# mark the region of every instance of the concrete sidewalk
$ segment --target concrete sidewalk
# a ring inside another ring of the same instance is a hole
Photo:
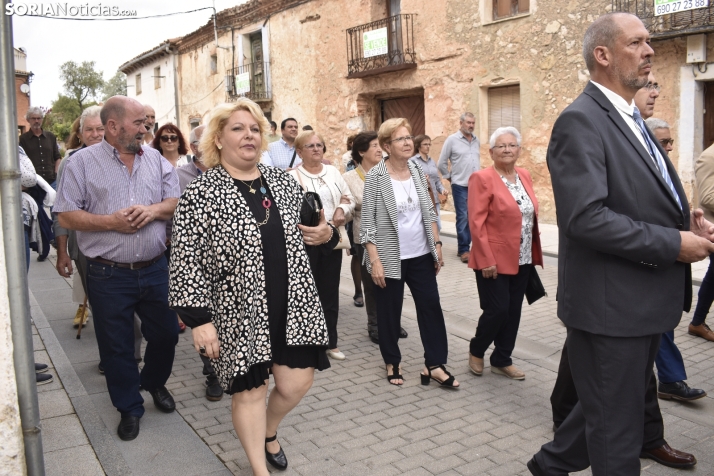
[[[556,224],[539,223],[539,227],[541,235],[541,246],[545,255],[554,257],[558,257],[558,228]],[[441,214],[442,228],[441,233],[446,236],[456,238],[455,216],[454,212],[442,211]],[[692,271],[693,283],[701,286],[701,282],[705,275],[709,265],[709,260],[705,260],[692,265]]]
[[[344,362],[332,361],[331,369],[316,373],[314,385],[298,407],[285,420],[279,430],[279,439],[290,462],[286,475],[528,475],[525,463],[553,434],[549,400],[566,331],[556,316],[555,292],[557,260],[547,256],[545,269],[539,271],[549,295],[531,306],[525,305],[513,362],[527,373],[526,381],[515,382],[493,374],[487,369],[482,378],[471,375],[467,369],[468,340],[473,336],[480,313],[474,273],[458,260],[454,238],[444,237],[445,266],[437,278],[447,327],[450,353],[448,367],[462,384],[458,391],[420,385],[419,374],[423,364],[423,350],[416,321],[416,309],[408,291],[405,296],[402,323],[410,336],[400,341],[405,386],[388,385],[379,349],[367,337],[365,309],[352,305],[353,288],[348,259],[344,259],[340,289],[339,348],[348,356]],[[247,459],[232,427],[229,397],[217,402],[206,401],[201,361],[193,348],[190,331],[180,336],[173,372],[168,385],[178,405],[176,414],[159,414],[149,397],[139,439],[124,443],[115,435],[119,417],[108,398],[104,378],[96,370],[98,359],[91,318],[79,341],[71,324],[77,305],[71,302],[71,282],[58,276],[51,261],[37,264],[34,253],[29,276],[36,325],[74,412],[65,404],[60,419],[74,414],[82,426],[75,439],[66,439],[62,448],[45,443],[47,462],[63,470],[53,474],[96,475],[96,465],[85,470],[76,464],[81,453],[99,463],[106,474],[171,475],[251,474]],[[714,400],[710,397],[688,404],[660,401],[666,425],[664,434],[671,446],[694,453],[700,462],[691,475],[714,475]],[[686,334],[687,315],[674,333],[686,362],[690,385],[714,392],[714,344]],[[682,473],[642,459],[642,475],[678,475]],[[49,425],[43,435],[47,442],[57,441]],[[51,404],[41,400],[43,417]]]

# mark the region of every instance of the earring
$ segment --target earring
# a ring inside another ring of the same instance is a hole
[[[217,145],[217,148],[220,150],[222,150],[222,145]]]

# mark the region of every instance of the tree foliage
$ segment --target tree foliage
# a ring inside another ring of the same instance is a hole
[[[84,61],[79,65],[73,61],[68,61],[60,66],[60,77],[63,81],[67,96],[76,102],[81,112],[87,107],[89,102],[95,99],[98,93],[104,88],[105,84],[102,71],[95,71],[95,61]]]
[[[71,131],[72,123],[80,116],[82,111],[75,99],[59,93],[58,96],[52,103],[51,108],[47,113],[42,127],[51,131],[59,139],[65,141],[67,140]],[[85,104],[85,108],[97,103],[93,101]]]
[[[126,75],[120,71],[117,71],[115,75],[106,82],[102,90],[103,95],[102,100],[105,101],[111,97],[118,95],[127,96],[127,90]]]

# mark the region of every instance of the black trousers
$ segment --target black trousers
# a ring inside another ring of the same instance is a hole
[[[395,365],[401,362],[401,355],[398,343],[400,334],[400,325],[405,283],[411,291],[416,307],[419,330],[424,351],[425,365],[430,367],[447,363],[448,347],[446,329],[438,291],[433,258],[431,253],[401,261],[401,279],[385,278],[386,288],[374,285],[373,289],[377,307],[380,350],[385,363]]]
[[[578,397],[570,366],[568,355],[568,344],[566,339],[561,355],[556,383],[550,398],[553,416],[553,421],[556,426],[560,426],[578,402]],[[654,372],[645,393],[645,404],[643,450],[649,450],[658,448],[665,445],[663,421],[658,402],[657,393],[657,381]]]
[[[490,345],[494,342],[495,346],[490,358],[490,362],[493,367],[506,367],[512,365],[511,355],[515,345],[520,322],[522,306],[529,275],[533,266],[529,264],[520,266],[517,275],[510,275],[498,274],[496,279],[483,277],[482,271],[475,270],[481,308],[483,312],[479,319],[475,336],[470,343],[470,354],[481,359]]]
[[[334,250],[327,253],[322,250],[318,247],[306,247],[312,272],[315,279],[316,286],[327,324],[329,341],[328,348],[333,349],[338,347],[337,340],[338,342],[337,326],[339,311],[339,289],[343,250]]]
[[[645,404],[647,389],[652,385],[653,363],[659,347],[660,334],[638,337],[616,337],[604,336],[574,329],[568,329],[567,345],[571,372],[579,400],[557,431],[552,442],[545,444],[535,456],[540,467],[550,476],[562,476],[591,467],[594,476],[632,476],[640,473],[639,455],[643,447]]]
[[[378,333],[377,320],[377,309],[374,294],[374,284],[372,278],[365,265],[361,264],[361,278],[363,290],[363,294],[367,316],[367,329],[369,334]],[[364,247],[360,244],[356,244],[353,248],[357,250],[358,261],[362,264],[364,253]]]

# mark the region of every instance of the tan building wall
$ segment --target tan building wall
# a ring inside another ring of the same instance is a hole
[[[25,117],[27,111],[30,106],[30,95],[23,93],[20,89],[21,85],[27,83],[27,74],[20,74],[16,73],[15,78],[16,113],[17,117],[18,133],[29,131],[30,126]]]
[[[444,139],[458,129],[458,118],[465,110],[474,113],[477,120],[476,133],[481,142],[482,167],[488,167],[489,89],[507,85],[520,85],[520,125],[523,141],[520,164],[531,172],[540,205],[541,221],[555,223],[555,212],[549,174],[545,160],[551,129],[560,112],[580,94],[589,78],[582,56],[582,36],[594,18],[611,10],[611,1],[557,3],[530,0],[530,12],[510,19],[491,21],[491,1],[451,0],[401,0],[401,14],[415,14],[414,35],[418,68],[355,79],[346,79],[348,59],[345,38],[347,29],[387,17],[387,0],[315,0],[271,13],[267,21],[271,70],[272,101],[263,105],[277,122],[288,116],[296,117],[301,125],[309,123],[325,137],[328,147],[327,157],[336,163],[345,151],[345,139],[349,134],[360,130],[377,128],[381,121],[381,99],[418,94],[424,97],[425,132],[432,138],[432,156],[437,160]],[[654,72],[663,88],[654,114],[670,122],[676,142],[672,158],[679,171],[689,196],[693,197],[693,162],[702,150],[703,83],[714,79],[714,68],[705,74],[698,73],[686,64],[686,38],[652,42],[656,51]],[[221,89],[209,94],[217,82],[203,73],[213,46],[211,41],[188,55],[181,55],[181,103],[196,103],[182,110],[182,125],[187,124],[189,114],[205,115],[215,103],[224,101],[228,96]],[[223,67],[221,75],[230,67],[230,50],[219,48],[216,54]],[[230,46],[230,33],[219,37],[219,45]],[[710,57],[714,57],[714,45],[710,39]]]

